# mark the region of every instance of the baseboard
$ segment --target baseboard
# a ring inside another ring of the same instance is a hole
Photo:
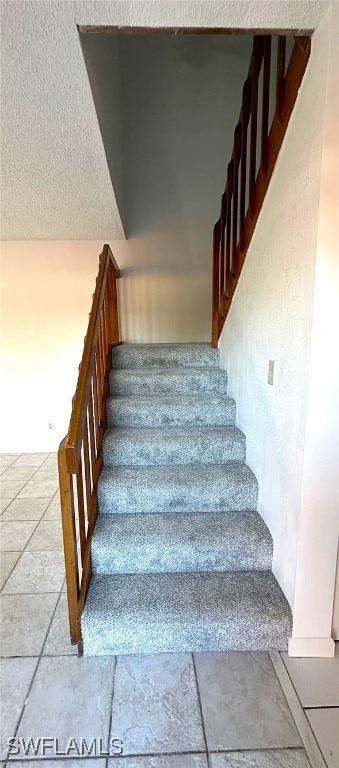
[[[317,638],[292,638],[289,639],[288,650],[288,655],[291,657],[334,657],[335,653],[335,642],[331,637]]]

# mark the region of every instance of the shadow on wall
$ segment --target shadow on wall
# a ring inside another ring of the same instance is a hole
[[[239,115],[242,86],[248,70],[252,44],[251,36],[175,35],[93,35],[81,34],[81,41],[112,180],[128,237],[145,235],[153,231],[161,232],[188,231],[197,227],[211,231],[218,213],[220,197],[225,181],[225,171],[233,143],[233,131]]]

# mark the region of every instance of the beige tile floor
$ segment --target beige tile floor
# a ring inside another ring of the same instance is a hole
[[[31,768],[112,768],[122,741],[124,754],[118,758],[121,768],[291,768],[310,768],[310,763],[269,654],[263,653],[237,653],[169,654],[97,658],[78,658],[68,639],[67,606],[65,593],[56,454],[25,454],[0,456],[1,513],[0,518],[1,576],[1,753],[2,767],[11,762],[21,767],[28,761]],[[329,768],[339,768],[339,752],[335,740],[339,712],[338,657],[334,660],[291,660],[283,654],[283,660]],[[312,768],[324,765],[320,754],[312,757]],[[9,759],[7,741],[11,737],[16,751]]]

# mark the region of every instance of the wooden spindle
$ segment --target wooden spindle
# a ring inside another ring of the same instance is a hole
[[[231,269],[231,275],[235,278],[237,274],[237,258],[238,234],[239,186],[238,184],[239,180],[239,170],[241,147],[241,124],[238,123],[235,130],[234,137],[234,149],[233,153],[234,167],[233,192],[233,206],[232,229]]]
[[[280,122],[283,117],[284,100],[285,88],[285,70],[286,48],[286,36],[279,36],[278,40],[277,59],[276,91],[276,114]]]
[[[218,320],[219,314],[220,292],[220,248],[221,226],[221,220],[219,218],[214,227],[213,232],[213,271],[212,294],[212,346],[216,348],[219,335],[219,324]]]
[[[230,285],[231,263],[231,237],[232,215],[233,179],[234,181],[234,162],[232,158],[228,166],[227,175],[227,203],[226,226],[226,269],[225,294],[228,299],[230,295]]]
[[[91,461],[92,483],[93,486],[97,486],[96,485],[98,478],[97,472],[96,457],[95,438],[94,433],[94,420],[93,409],[94,405],[93,401],[92,384],[91,386],[91,394],[88,406],[88,413],[89,435],[90,455]]]
[[[66,458],[67,437],[61,443],[58,453],[58,461],[59,483],[63,535],[64,553],[69,619],[71,641],[74,645],[79,642],[80,634],[78,611],[79,585],[79,571],[77,549],[75,517],[72,475],[68,473]]]
[[[264,42],[264,54],[263,77],[262,117],[261,151],[261,162],[263,171],[266,175],[268,168],[268,133],[269,111],[270,89],[271,59],[271,37],[267,35]]]
[[[85,520],[84,503],[83,484],[84,480],[83,471],[83,452],[81,449],[80,459],[80,463],[78,471],[76,475],[77,498],[78,510],[78,522],[79,528],[80,546],[82,561],[83,559],[86,543],[86,527]]]
[[[221,227],[220,250],[220,285],[219,300],[221,300],[225,287],[226,266],[225,261],[226,256],[225,251],[225,238],[226,216],[227,194],[226,189],[222,196],[221,201]]]
[[[244,247],[242,241],[246,211],[246,196],[247,174],[247,142],[248,126],[250,117],[251,101],[251,82],[248,77],[244,84],[243,93],[243,98],[241,116],[241,155],[240,178],[240,248]]]
[[[85,493],[87,513],[87,517],[88,523],[90,518],[90,506],[92,491],[91,479],[90,466],[89,447],[88,432],[88,415],[86,412],[86,421],[83,439],[83,454],[84,466],[85,488]]]

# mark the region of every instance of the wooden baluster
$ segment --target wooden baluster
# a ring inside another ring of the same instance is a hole
[[[81,559],[81,563],[83,563],[83,560],[86,543],[86,535],[85,512],[84,502],[83,485],[84,480],[83,473],[83,447],[81,450],[79,467],[76,476],[77,497],[78,501],[78,519],[79,531],[80,543]]]
[[[220,301],[225,290],[226,267],[225,260],[225,238],[226,216],[226,208],[227,192],[225,191],[222,196],[221,201],[221,227],[220,250],[220,292],[219,299]]]
[[[234,168],[234,163],[232,159],[228,165],[227,176],[227,202],[226,225],[226,276],[225,293],[227,298],[230,298],[230,288],[231,260],[231,237],[232,215],[232,202],[233,190]]]
[[[90,469],[89,447],[88,432],[88,412],[87,412],[84,432],[83,443],[83,449],[84,469],[86,497],[87,516],[88,524],[90,521],[90,508],[92,491]]]
[[[250,148],[249,171],[249,208],[252,215],[255,209],[255,190],[256,168],[256,155],[257,133],[257,117],[258,95],[258,79],[254,76],[253,78],[251,91],[252,95],[251,113]]]
[[[76,532],[73,488],[72,475],[68,474],[66,459],[65,449],[67,442],[67,437],[61,443],[58,453],[58,463],[60,496],[62,521],[64,553],[69,618],[69,622],[71,641],[74,644],[78,643],[80,638],[80,629],[78,613],[79,581],[79,571],[76,538]]]
[[[252,85],[251,90],[251,130],[250,153],[249,188],[249,193],[250,211],[251,215],[255,215],[256,199],[256,187],[255,189],[256,175],[257,145],[258,93],[258,82],[263,58],[264,48],[264,40],[263,36],[259,36],[254,39],[252,64],[251,81]]]
[[[231,261],[231,273],[233,278],[236,278],[238,267],[237,251],[238,241],[238,213],[239,189],[238,185],[239,177],[239,169],[241,146],[241,124],[238,123],[235,130],[234,137],[234,150],[233,154],[234,162],[233,198],[232,238]]]
[[[104,365],[104,369],[106,372],[108,346],[109,340],[108,318],[107,309],[107,291],[105,291],[102,312],[102,317],[103,339]]]
[[[286,36],[279,36],[278,42],[277,59],[277,68],[276,91],[276,114],[280,122],[283,117],[284,98],[285,90],[285,69],[286,47]]]
[[[271,37],[267,35],[264,42],[264,57],[263,80],[262,116],[261,154],[261,163],[263,171],[266,175],[268,168],[268,131],[269,111],[270,89],[271,57]]]
[[[99,329],[98,340],[98,353],[100,360],[100,377],[99,381],[100,391],[100,400],[99,407],[100,419],[102,416],[102,401],[104,384],[105,370],[105,363],[103,345],[103,328],[102,317],[101,317]]]
[[[120,339],[119,321],[118,300],[118,296],[117,279],[113,275],[112,282],[112,289],[113,297],[112,301],[113,311],[113,324],[112,339],[113,343],[118,343]]]
[[[96,452],[94,428],[94,401],[93,382],[92,378],[91,387],[91,393],[88,408],[89,429],[91,465],[92,473],[92,479],[93,487],[96,487],[98,479],[97,465],[96,458]]]
[[[112,343],[113,323],[113,304],[112,281],[112,267],[111,262],[108,269],[106,289],[107,303],[107,319],[108,341],[109,345],[113,344]]]
[[[213,274],[212,297],[212,346],[216,348],[219,336],[219,312],[221,288],[220,285],[220,248],[221,226],[221,220],[219,219],[214,226],[213,235]]]
[[[244,225],[246,213],[245,207],[246,203],[247,166],[247,142],[248,126],[250,117],[251,103],[252,98],[251,93],[251,82],[248,77],[244,84],[243,93],[243,97],[241,119],[242,134],[241,135],[241,161],[240,184],[240,248],[242,249],[244,245]]]

